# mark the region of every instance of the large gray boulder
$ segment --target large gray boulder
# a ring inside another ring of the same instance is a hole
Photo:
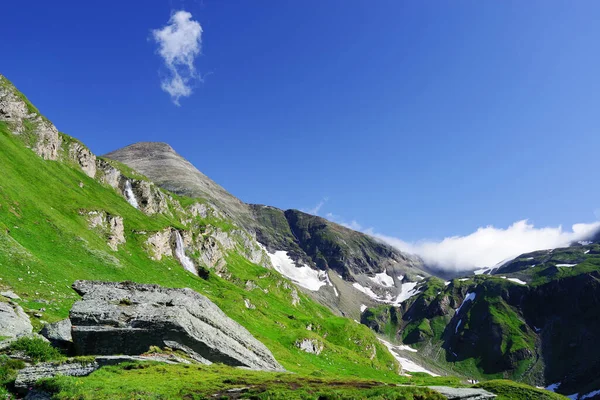
[[[52,345],[70,353],[72,349],[72,339],[71,330],[72,326],[69,319],[65,319],[54,323],[45,325],[40,332],[40,335],[44,337],[49,340]]]
[[[165,342],[175,342],[190,349],[208,361],[262,370],[283,371],[283,367],[276,361],[270,351],[239,324],[226,316],[217,306],[208,299],[190,289],[170,289],[155,285],[145,285],[128,282],[121,283],[89,281],[78,281],[72,286],[83,298],[72,306],[70,316],[75,353],[81,355],[105,355],[116,354],[137,355],[148,351],[151,346],[165,347]]]
[[[31,334],[33,329],[29,318],[20,306],[14,303],[9,303],[0,301],[0,337],[16,337]]]

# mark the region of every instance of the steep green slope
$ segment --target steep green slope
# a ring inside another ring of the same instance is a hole
[[[150,217],[132,207],[110,187],[104,186],[77,170],[60,162],[42,160],[21,144],[20,138],[9,133],[5,124],[0,123],[0,251],[0,269],[1,285],[10,287],[23,297],[23,306],[30,310],[45,308],[42,319],[48,322],[64,318],[77,296],[69,287],[75,279],[93,279],[117,281],[130,280],[145,283],[155,283],[172,287],[190,287],[209,297],[229,315],[247,328],[270,348],[281,363],[289,370],[303,372],[321,371],[326,374],[349,375],[361,373],[365,376],[394,377],[396,362],[365,328],[347,319],[334,317],[329,310],[300,294],[300,304],[292,306],[289,284],[276,272],[251,263],[235,253],[230,254],[227,266],[233,278],[229,281],[212,274],[205,280],[188,273],[172,257],[164,257],[160,262],[152,260],[145,251],[141,232],[158,231],[168,226],[184,228],[177,219],[158,214]],[[111,251],[102,235],[90,228],[81,210],[101,210],[124,217],[126,242],[117,252]],[[324,344],[324,351],[318,356],[300,351],[295,345],[296,341],[305,338],[314,339]],[[257,307],[252,310],[245,308],[245,298]],[[246,290],[247,281],[253,281],[256,289]],[[373,360],[369,359],[374,349],[376,354]],[[37,327],[42,323],[34,317]],[[316,328],[308,332],[309,324]]]

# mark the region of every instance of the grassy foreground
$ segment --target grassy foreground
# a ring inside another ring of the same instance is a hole
[[[129,364],[103,368],[84,378],[60,377],[40,382],[41,388],[53,392],[56,399],[192,399],[220,399],[237,398],[260,399],[369,399],[443,400],[443,396],[425,387],[398,386],[394,384],[387,384],[371,380],[347,379],[331,379],[285,373],[269,373],[237,369],[221,365],[204,366],[192,365],[167,365],[151,363]]]

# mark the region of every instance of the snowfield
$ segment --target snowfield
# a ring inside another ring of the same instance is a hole
[[[390,352],[402,366],[403,371],[410,372],[421,372],[429,374],[435,377],[440,376],[432,372],[417,364],[411,360],[403,357],[397,352],[405,349],[406,346],[396,346],[382,339],[377,339],[387,347]],[[411,352],[417,352],[413,349],[410,349]]]
[[[401,291],[397,298],[396,299],[393,304],[396,306],[398,306],[404,301],[418,294],[420,290],[414,289],[417,284],[416,282],[408,282],[402,284]]]
[[[291,280],[295,283],[311,291],[318,291],[323,286],[327,285],[329,281],[327,274],[323,271],[317,271],[307,266],[297,267],[293,260],[288,255],[286,251],[276,251],[274,254],[267,252],[273,266],[277,271]]]
[[[370,280],[382,286],[387,287],[393,287],[394,285],[394,281],[393,277],[388,275],[385,269],[383,272],[375,275],[375,277],[369,277]]]

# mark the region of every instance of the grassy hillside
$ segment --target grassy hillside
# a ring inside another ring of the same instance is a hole
[[[22,145],[19,137],[12,135],[4,124],[0,123],[0,268],[0,285],[13,288],[23,299],[21,305],[31,312],[46,308],[41,319],[50,322],[67,317],[72,304],[78,297],[69,286],[77,279],[93,279],[117,281],[128,280],[144,283],[155,283],[171,287],[189,287],[209,297],[231,317],[241,323],[272,350],[276,358],[290,371],[342,376],[359,374],[364,377],[394,379],[397,366],[391,355],[385,351],[368,329],[350,320],[333,316],[331,312],[302,295],[300,305],[292,306],[289,287],[278,273],[253,264],[235,254],[230,254],[227,266],[234,278],[229,281],[212,274],[205,280],[188,273],[173,259],[168,256],[159,262],[151,260],[144,250],[145,235],[139,233],[157,231],[169,226],[186,229],[177,219],[158,214],[150,217],[132,207],[110,187],[102,185],[78,170],[60,162],[44,161]],[[123,217],[127,241],[117,252],[111,251],[102,235],[90,228],[82,211],[99,210]],[[316,339],[324,344],[324,352],[318,356],[299,351],[294,345],[295,341],[304,338]],[[245,290],[247,280],[255,282],[259,289]],[[244,299],[250,300],[257,308],[252,310],[244,307]],[[42,326],[40,319],[32,318],[37,327]],[[316,328],[307,331],[309,324]],[[370,360],[374,348],[375,356]]]

